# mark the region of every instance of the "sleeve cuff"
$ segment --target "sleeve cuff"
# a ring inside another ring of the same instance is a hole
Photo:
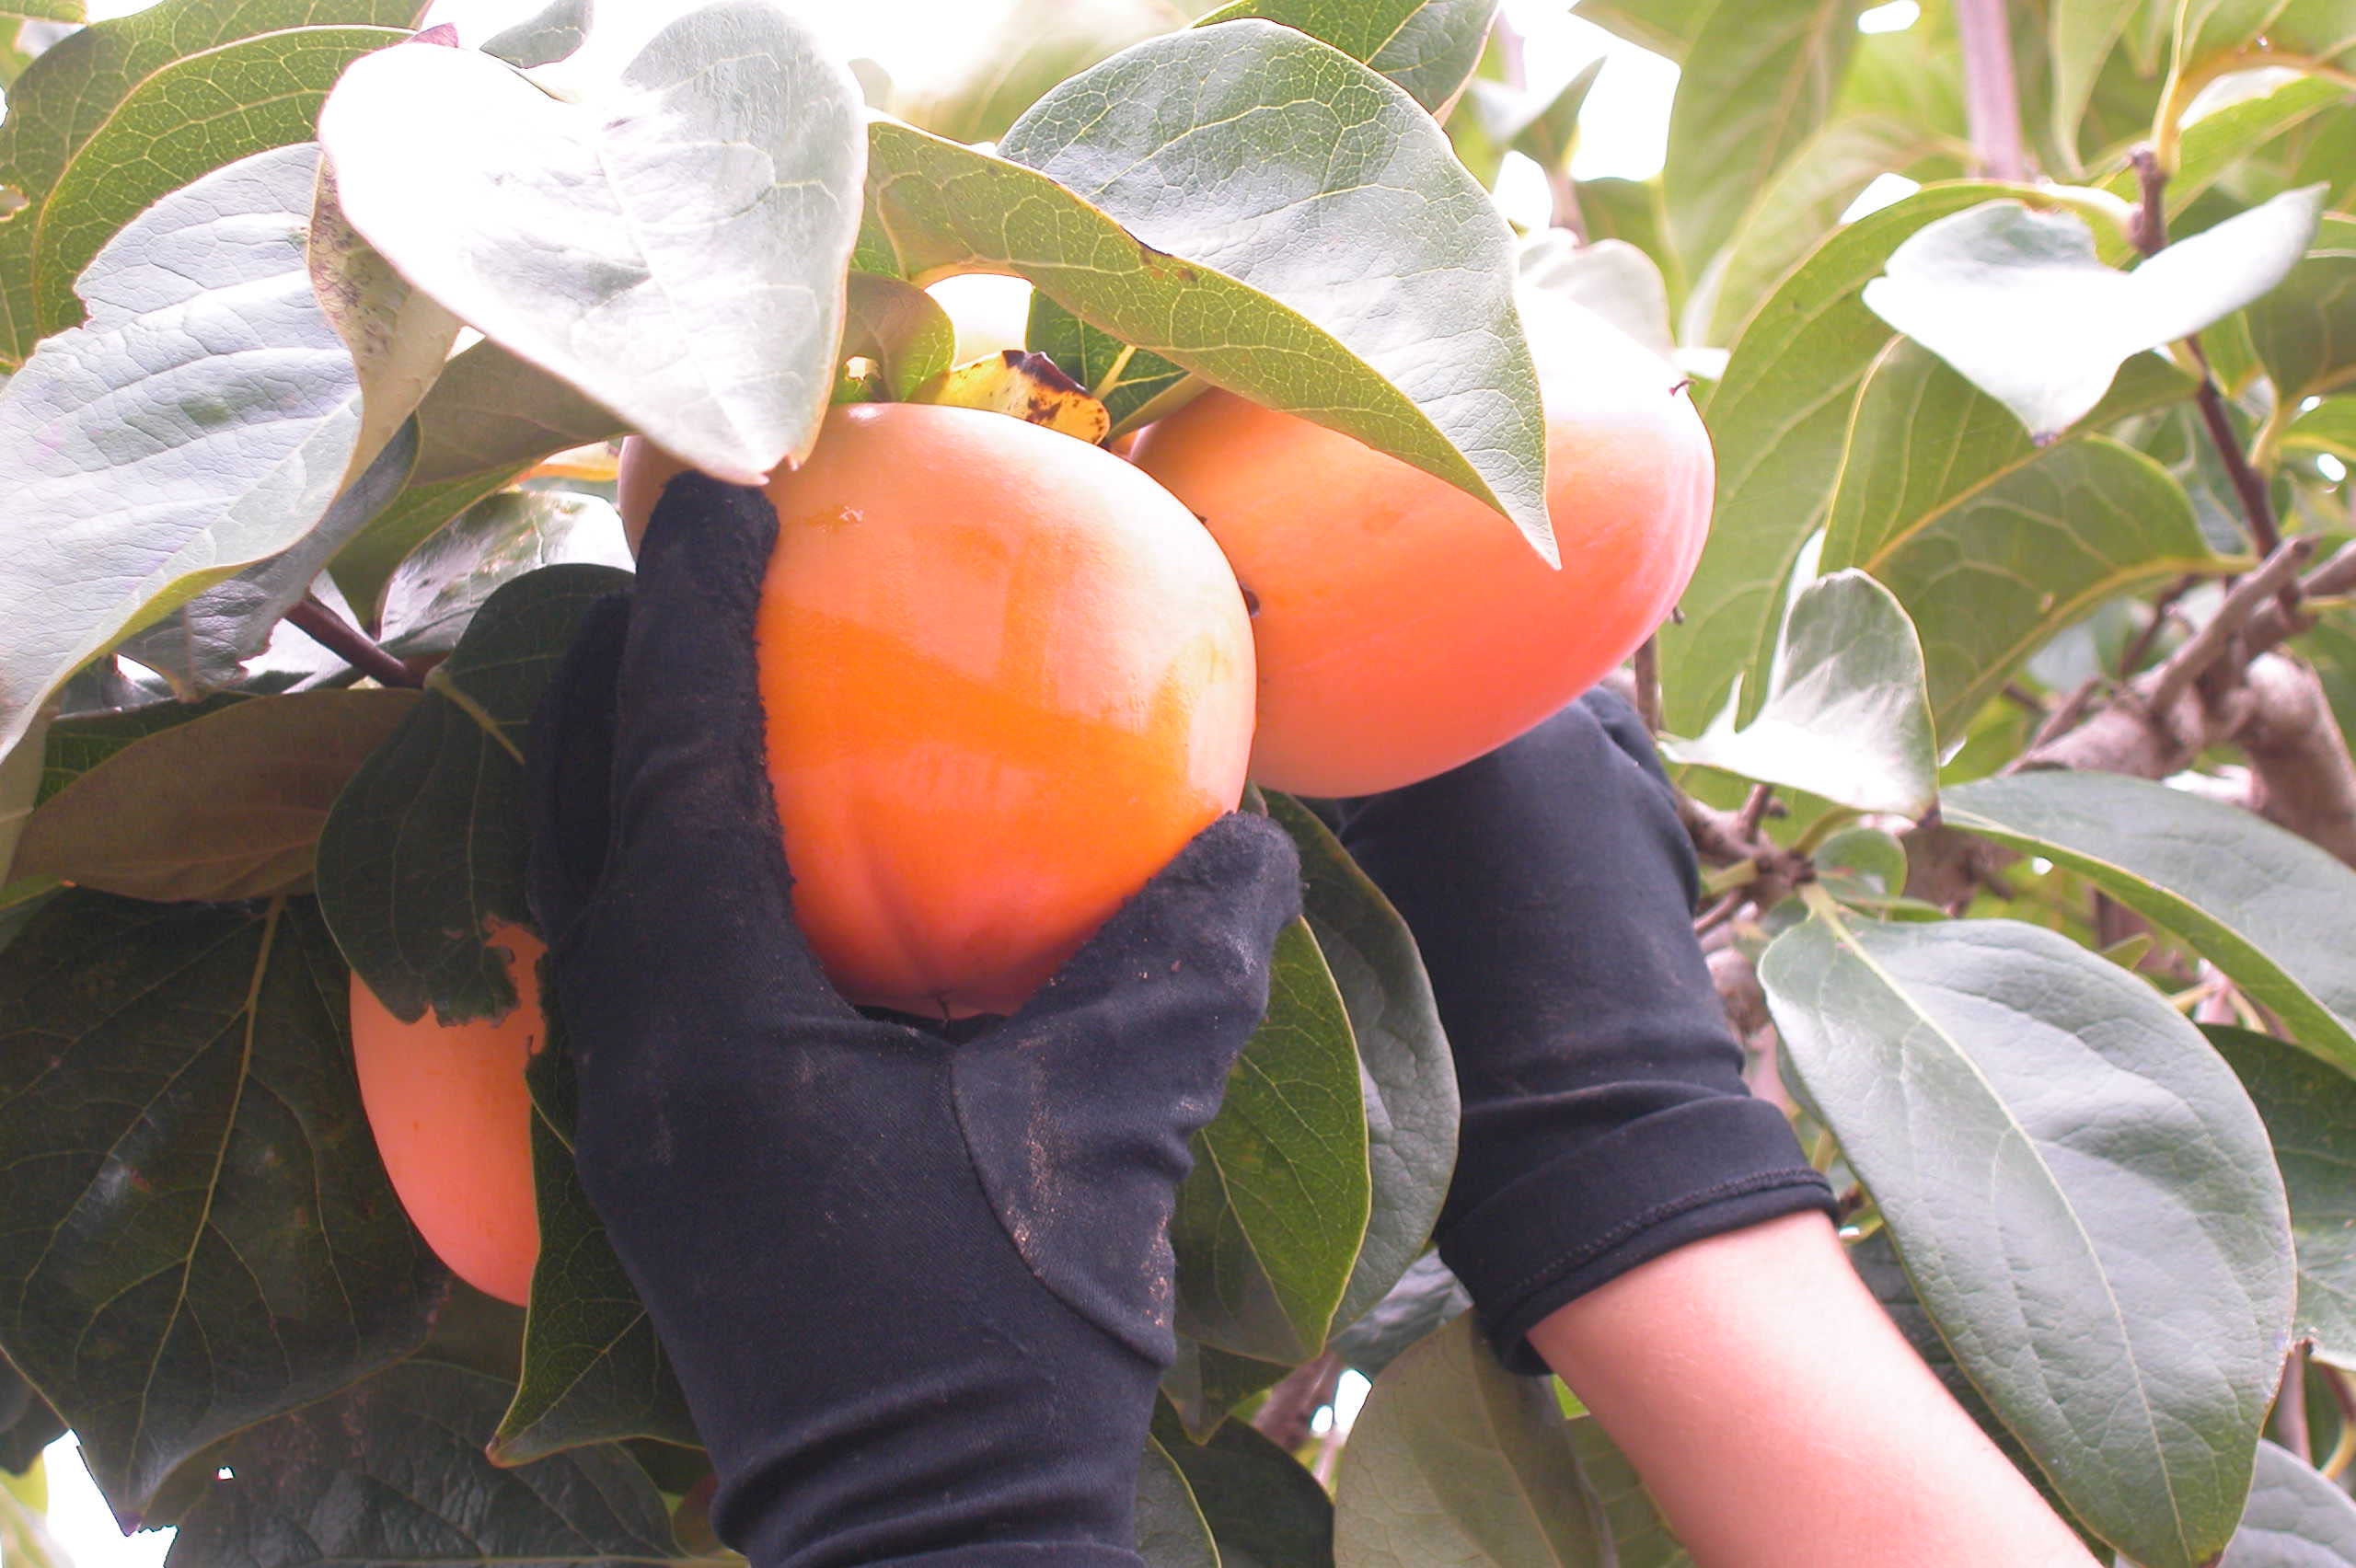
[[[1509,1183],[1449,1224],[1440,1239],[1441,1256],[1472,1294],[1484,1329],[1506,1366],[1528,1376],[1548,1369],[1528,1342],[1528,1332],[1561,1307],[1643,1263],[1690,1243],[1797,1212],[1834,1213],[1834,1196],[1825,1178],[1807,1164],[1783,1113],[1765,1101],[1731,1096],[1694,1101],[1653,1114],[1592,1140]]]

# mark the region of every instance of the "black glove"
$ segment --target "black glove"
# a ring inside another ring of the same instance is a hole
[[[959,1041],[859,1013],[834,991],[797,929],[768,777],[754,663],[755,606],[778,523],[761,493],[688,475],[669,485],[647,535],[635,594],[595,606],[541,709],[533,735],[532,903],[550,943],[554,1005],[577,1069],[579,1173],[670,1355],[719,1474],[716,1528],[763,1568],[898,1563],[1134,1565],[1133,1489],[1159,1376],[1174,1354],[1168,1221],[1194,1130],[1214,1114],[1232,1060],[1264,1012],[1274,938],[1299,907],[1298,863],[1287,836],[1263,819],[1229,815],[1205,831],[1012,1019],[986,1024]]]
[[[1807,1163],[1782,1113],[1751,1096],[1691,922],[1699,872],[1667,778],[1637,717],[1615,697],[1595,691],[1500,750],[1433,780],[1338,805],[1342,841],[1400,910],[1418,940],[1457,1064],[1464,1113],[1459,1163],[1437,1233],[1442,1257],[1465,1284],[1501,1357],[1519,1371],[1544,1370],[1525,1336],[1557,1308],[1639,1264],[1690,1242],[1795,1212],[1832,1207],[1831,1188]]]

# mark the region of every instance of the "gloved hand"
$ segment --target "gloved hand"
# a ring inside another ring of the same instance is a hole
[[[1598,690],[1496,752],[1426,783],[1337,804],[1342,842],[1400,910],[1419,942],[1457,1065],[1464,1113],[1458,1166],[1437,1232],[1440,1254],[1471,1292],[1484,1326],[1507,1365],[1532,1374],[1545,1368],[1526,1342],[1529,1330],[1575,1297],[1678,1246],[1800,1210],[1832,1208],[1831,1188],[1807,1163],[1782,1113],[1750,1096],[1691,921],[1699,871],[1666,774],[1637,717],[1615,697]]]
[[[1299,907],[1298,862],[1286,835],[1263,819],[1229,815],[1205,831],[1017,1014],[957,1041],[859,1013],[833,990],[794,925],[755,685],[755,605],[778,525],[761,493],[688,475],[670,485],[647,533],[635,594],[593,608],[533,730],[531,900],[549,942],[554,1007],[577,1070],[579,1173],[672,1360],[720,1477],[715,1526],[762,1568],[887,1563],[1135,1565],[1132,1511],[1137,1471],[1159,1377],[1174,1353],[1168,1220],[1193,1132],[1215,1113],[1231,1061],[1265,1011],[1272,942]]]

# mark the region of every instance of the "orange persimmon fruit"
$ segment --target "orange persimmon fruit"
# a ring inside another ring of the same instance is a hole
[[[537,963],[545,950],[538,939],[521,928],[496,922],[486,932],[491,946],[506,951],[519,1003],[503,1019],[443,1025],[429,1012],[415,1021],[401,1021],[352,974],[350,993],[351,1032],[363,1104],[381,1157],[405,1210],[437,1256],[461,1279],[487,1294],[519,1306],[527,1304],[539,1240],[531,1158],[530,1105],[524,1070],[547,1033],[538,994]]]
[[[1198,831],[1239,803],[1250,751],[1254,688],[1252,637],[1243,598],[1217,545],[1176,501],[1138,469],[1095,446],[1005,415],[951,406],[873,403],[831,409],[811,456],[766,487],[780,524],[759,607],[756,652],[768,761],[800,923],[830,977],[851,1000],[932,1017],[1010,1012]],[[635,437],[624,446],[618,502],[634,543],[679,463]]]
[[[1588,310],[1527,293],[1521,306],[1540,378],[1546,427],[1548,507],[1563,564],[1552,571],[1507,519],[1455,487],[1339,433],[1218,391],[1208,394],[1144,430],[1132,458],[1205,522],[1253,601],[1260,691],[1253,776],[1265,786],[1321,797],[1363,794],[1406,785],[1470,761],[1540,722],[1627,658],[1669,613],[1701,556],[1712,505],[1715,468],[1708,437],[1676,370]]]

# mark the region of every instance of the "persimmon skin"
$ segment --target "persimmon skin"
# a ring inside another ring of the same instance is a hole
[[[1217,536],[1253,605],[1261,698],[1252,776],[1265,786],[1315,796],[1351,796],[1403,787],[1472,760],[1534,726],[1619,664],[1666,618],[1699,561],[1713,502],[1715,465],[1706,432],[1674,368],[1589,312],[1560,301],[1526,295],[1521,306],[1542,385],[1547,435],[1547,500],[1563,568],[1551,571],[1506,518],[1450,485],[1335,432],[1214,391],[1145,429],[1131,459],[1176,494]]]
[[[516,1306],[527,1305],[539,1241],[531,1156],[530,1105],[524,1070],[547,1036],[538,991],[537,964],[546,949],[537,937],[518,927],[495,923],[487,933],[491,944],[506,950],[519,1004],[502,1020],[442,1026],[430,1011],[415,1022],[400,1021],[353,974],[350,986],[351,1032],[363,1103],[381,1157],[405,1210],[442,1262],[471,1286]]]
[[[769,765],[800,925],[837,986],[853,1001],[932,1017],[1011,1012],[1196,833],[1239,803],[1250,755],[1254,688],[1252,636],[1242,595],[1215,542],[1165,490],[1110,453],[1004,415],[928,404],[863,404],[834,409],[809,459],[768,485],[780,533],[763,588],[756,651]],[[678,464],[636,440],[624,446],[619,502],[634,536]]]

